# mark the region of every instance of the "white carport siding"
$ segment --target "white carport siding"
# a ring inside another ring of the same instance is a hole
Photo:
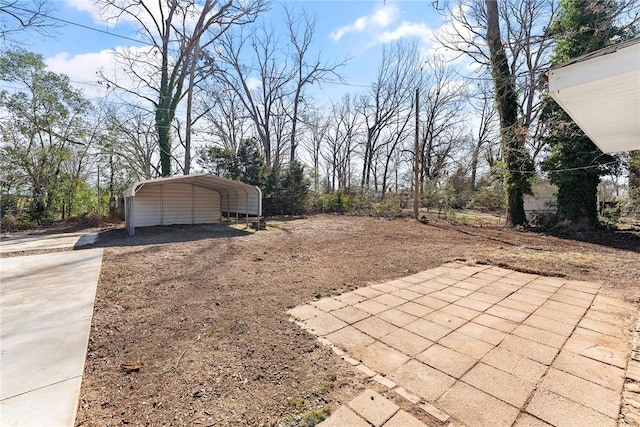
[[[234,214],[238,218],[241,214],[248,219],[249,215],[260,217],[261,213],[261,193],[259,188],[238,182],[210,175],[191,175],[142,181],[135,183],[125,194],[125,206],[126,228],[130,235],[134,235],[136,227],[160,225],[185,224],[198,224],[220,222],[223,211],[229,215]]]

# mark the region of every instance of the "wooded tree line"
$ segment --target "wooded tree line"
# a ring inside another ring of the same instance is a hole
[[[548,96],[545,74],[549,67],[613,43],[636,36],[640,5],[630,0],[497,0],[440,1],[433,4],[450,22],[436,36],[442,50],[426,55],[414,40],[385,44],[375,78],[368,87],[352,87],[342,79],[342,68],[349,60],[315,53],[318,42],[314,17],[301,10],[285,9],[285,34],[278,33],[262,16],[271,6],[264,0],[222,0],[143,2],[127,0],[98,0],[105,20],[135,22],[142,47],[114,51],[121,74],[100,71],[100,84],[112,91],[106,99],[89,102],[66,76],[48,72],[42,57],[15,47],[3,51],[0,60],[0,107],[3,112],[0,168],[4,213],[17,210],[23,194],[28,218],[35,221],[97,209],[138,179],[206,171],[261,186],[276,212],[297,212],[304,209],[308,178],[315,196],[339,191],[363,203],[413,193],[413,158],[418,157],[419,190],[423,206],[432,208],[473,206],[494,209],[507,208],[511,225],[525,224],[522,198],[530,189],[530,179],[542,174],[559,186],[558,208],[562,217],[592,225],[597,222],[596,193],[599,180],[609,174],[617,181],[627,170],[632,184],[637,182],[637,156],[604,156]],[[40,30],[46,19],[23,16],[29,1],[17,1],[0,10],[3,15],[20,12],[22,30],[34,21]],[[318,100],[316,88],[337,84],[349,89],[340,99]],[[414,150],[415,114],[419,117],[418,152]],[[628,192],[637,210],[639,192],[632,185]],[[420,96],[419,111],[414,109],[416,92]],[[471,60],[472,67],[458,66]]]

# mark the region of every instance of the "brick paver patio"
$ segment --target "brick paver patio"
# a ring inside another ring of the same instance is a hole
[[[318,336],[321,342],[332,347],[337,354],[372,379],[425,412],[428,422],[435,425],[450,422],[475,426],[616,426],[619,419],[621,403],[639,401],[633,376],[640,363],[632,359],[632,334],[638,314],[637,309],[623,301],[600,295],[599,286],[593,283],[522,273],[487,265],[471,265],[455,262],[401,279],[362,288],[291,309],[289,313],[301,326]],[[419,426],[424,424],[375,391],[368,390],[335,412],[323,425],[330,426]]]

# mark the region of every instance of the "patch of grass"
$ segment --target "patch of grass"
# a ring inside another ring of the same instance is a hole
[[[327,382],[326,382],[318,388],[314,389],[312,393],[314,396],[319,397],[325,394],[331,390],[335,387],[335,382],[337,377],[335,373],[331,372],[326,375]]]
[[[315,396],[319,397],[325,394],[329,391],[333,389],[335,385],[333,382],[327,382],[322,385],[322,386],[318,388],[313,390],[312,393]]]
[[[124,285],[123,285],[116,288],[116,292],[121,293],[122,293],[128,290],[128,287]]]
[[[300,425],[304,427],[313,427],[317,425],[325,420],[329,417],[330,413],[329,409],[325,406],[324,408],[311,410],[303,415]]]
[[[296,409],[301,410],[305,408],[306,404],[304,399],[300,397],[291,397],[287,399],[287,403],[291,406],[295,407]]]

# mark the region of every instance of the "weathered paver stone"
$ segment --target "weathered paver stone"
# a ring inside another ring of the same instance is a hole
[[[558,369],[616,391],[621,390],[624,384],[625,372],[623,369],[601,362],[573,353],[567,350],[563,350],[554,361],[553,366]]]
[[[376,316],[396,326],[401,327],[417,319],[417,316],[408,313],[400,310],[397,308],[392,308],[388,310],[380,313]]]
[[[443,307],[440,311],[459,317],[468,321],[473,319],[482,314],[478,311],[455,304],[460,301],[459,299],[456,303]]]
[[[325,427],[369,427],[371,425],[357,415],[351,410],[344,406],[342,406],[337,410],[327,419],[318,425]]]
[[[375,342],[374,338],[365,334],[352,326],[348,326],[326,336],[329,341],[340,348],[347,351],[350,355],[359,356],[363,349]]]
[[[378,341],[375,342],[361,351],[360,358],[363,363],[377,372],[388,376],[389,374],[408,360],[410,360],[408,356]]]
[[[503,371],[482,363],[479,363],[462,377],[463,381],[489,394],[519,408],[524,404],[535,387],[534,383],[529,383],[515,376]]]
[[[405,303],[406,299],[401,298],[387,293],[388,294],[384,294],[377,297],[372,300],[373,301],[383,304],[389,307],[394,307]]]
[[[401,366],[389,376],[392,380],[408,389],[410,391],[418,395],[427,401],[434,401],[455,383],[454,378],[440,371],[415,360],[409,360],[407,363]]]
[[[323,311],[328,312],[341,308],[346,306],[347,304],[339,300],[329,297],[316,301],[311,304]]]
[[[546,422],[532,416],[532,415],[522,412],[521,412],[513,426],[514,427],[551,427],[551,424],[546,423]]]
[[[612,418],[618,418],[620,403],[620,393],[606,388],[568,373],[552,368],[547,373],[541,387],[552,392],[583,405]]]
[[[433,342],[404,329],[399,329],[384,337],[380,340],[390,346],[410,356],[414,356],[433,344]]]
[[[621,368],[625,368],[627,364],[628,344],[615,338],[582,328],[577,328],[567,341],[564,348],[575,353],[606,363],[614,365]]]
[[[617,423],[615,419],[606,416],[590,408],[585,407],[561,396],[546,390],[538,390],[533,397],[527,406],[527,412],[555,426],[564,427],[614,427]]]
[[[324,313],[322,311],[311,305],[307,304],[305,305],[298,306],[289,310],[288,313],[295,318],[300,320],[305,321],[312,318]]]
[[[486,293],[481,290],[478,291],[469,295],[468,298],[484,302],[489,303],[492,305],[500,301],[502,298],[498,296]]]
[[[430,295],[426,295],[421,297],[414,300],[414,302],[425,306],[434,310],[437,310],[449,305],[449,302],[433,297],[431,293]]]
[[[459,306],[479,312],[483,312],[489,308],[494,304],[492,303],[486,302],[475,299],[473,297],[474,294],[470,294],[467,298],[463,298],[455,302],[454,305]]]
[[[371,314],[364,311],[350,306],[346,306],[348,307],[341,308],[332,312],[331,314],[340,319],[350,324],[357,322],[366,318]]]
[[[521,322],[527,318],[530,314],[530,313],[503,306],[499,304],[495,305],[486,311],[486,313],[491,315],[515,322]]]
[[[539,306],[528,301],[526,302],[508,297],[498,303],[497,305],[509,308],[530,314],[534,312]]]
[[[353,324],[353,326],[371,336],[378,339],[395,331],[399,328],[377,317],[370,317]]]
[[[426,427],[424,423],[423,423],[412,415],[400,409],[386,424],[385,422],[384,427]]]
[[[348,292],[335,297],[338,300],[350,305],[354,305],[367,299],[367,297],[352,291],[353,292]]]
[[[498,345],[507,335],[507,334],[501,331],[481,325],[473,322],[469,322],[464,325],[460,327],[457,331],[469,336],[494,345]]]
[[[317,335],[323,336],[347,326],[347,323],[346,323],[332,315],[331,314],[322,312],[322,314],[307,320],[306,325]]]
[[[547,371],[547,366],[514,352],[498,347],[496,347],[483,358],[482,362],[501,370],[514,375],[530,383],[536,383],[543,375]]]
[[[437,401],[437,406],[442,408],[449,414],[470,426],[485,427],[492,427],[511,426],[518,416],[519,410],[512,406],[493,397],[488,394],[462,382],[458,382],[453,386]]]
[[[373,390],[367,388],[367,390],[354,399],[348,404],[356,413],[364,418],[373,425],[377,427],[381,426],[395,414],[400,409],[397,405],[391,401],[385,398]]]
[[[476,323],[495,329],[508,333],[512,332],[518,325],[518,324],[508,320],[498,317],[484,313],[480,315],[473,320]]]
[[[353,306],[359,309],[374,315],[375,315],[390,308],[385,305],[375,301],[369,299],[361,302]]]
[[[411,301],[397,307],[395,308],[404,312],[412,315],[417,317],[422,317],[434,311],[434,309],[425,306]]]
[[[422,296],[424,294],[407,289],[398,289],[390,294],[404,299],[408,301],[409,301],[413,300]]]
[[[523,324],[535,327],[544,330],[548,331],[568,337],[571,334],[575,327],[575,323],[573,324],[567,323],[542,316],[535,314],[533,314],[524,321]]]
[[[429,365],[454,377],[459,378],[473,366],[477,361],[470,357],[463,354],[437,344],[435,344],[423,352],[416,356],[416,359]]]
[[[478,360],[481,358],[493,348],[492,345],[468,336],[459,332],[455,331],[438,341],[439,344]]]
[[[556,348],[561,348],[564,344],[566,340],[566,337],[552,332],[526,325],[520,325],[511,333],[514,335]]]
[[[603,321],[587,317],[584,317],[580,322],[578,326],[585,329],[597,332],[603,334],[618,338],[624,338],[628,334],[628,330],[625,326],[613,324]]]
[[[428,339],[432,341],[436,341],[443,337],[452,331],[451,329],[437,324],[424,319],[418,319],[404,326],[404,328],[416,334]]]
[[[465,324],[467,321],[459,317],[452,315],[441,310],[437,311],[425,316],[424,319],[428,320],[450,329],[456,329],[461,326]]]
[[[549,365],[553,360],[558,352],[558,349],[524,338],[513,335],[510,335],[503,340],[499,347],[506,349],[527,357],[544,364]]]

